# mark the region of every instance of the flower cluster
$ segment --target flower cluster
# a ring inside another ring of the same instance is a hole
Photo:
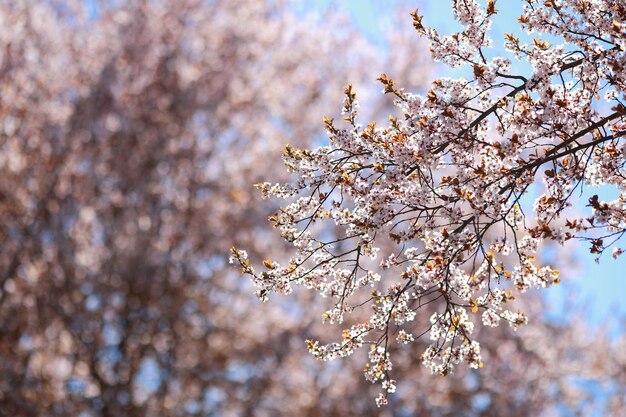
[[[514,327],[527,323],[527,316],[511,306],[518,293],[559,283],[559,271],[538,261],[537,250],[546,239],[562,243],[577,236],[592,241],[592,251],[600,253],[609,245],[598,233],[617,238],[626,231],[624,153],[619,141],[626,132],[626,108],[622,103],[626,86],[626,8],[614,0],[525,2],[524,12],[517,20],[527,34],[551,34],[564,42],[555,46],[538,37],[530,45],[507,33],[505,47],[513,57],[488,57],[490,18],[498,12],[491,0],[484,9],[474,0],[454,0],[453,11],[463,30],[445,38],[424,25],[417,11],[412,14],[415,28],[430,41],[433,57],[451,66],[467,66],[473,73],[472,80],[443,78],[435,80],[425,95],[407,93],[385,74],[380,77],[384,93],[393,94],[400,116],[390,116],[388,125],[358,124],[358,102],[351,86],[346,89],[343,112],[348,128],[340,128],[332,119],[324,118],[330,144],[314,150],[284,149],[285,165],[300,177],[296,185],[260,187],[265,196],[297,196],[295,200],[270,218],[297,251],[286,268],[267,260],[264,272],[256,272],[236,248],[233,256],[260,289],[263,300],[269,292],[288,293],[296,283],[317,291],[335,303],[324,318],[337,324],[371,304],[368,321],[344,332],[344,341],[323,346],[309,341],[309,350],[324,360],[347,355],[365,343],[372,345],[366,379],[387,386],[377,403],[384,403],[391,384],[389,343],[406,344],[429,332],[431,342],[420,358],[433,373],[448,374],[462,361],[474,369],[482,366],[479,343],[473,339],[474,317],[485,326],[498,326],[502,319]],[[622,193],[616,202],[590,200],[591,218],[561,221],[576,189],[584,185],[614,184]],[[415,328],[415,316],[425,307],[435,309],[427,329]],[[533,72],[525,75],[511,74],[511,58],[527,60]],[[530,209],[521,198],[533,187],[542,187],[542,194]],[[596,102],[604,94],[607,105]],[[373,271],[386,270],[384,277]]]

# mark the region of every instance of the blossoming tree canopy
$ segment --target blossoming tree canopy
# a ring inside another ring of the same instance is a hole
[[[364,126],[357,121],[358,102],[352,86],[345,89],[343,127],[330,118],[323,118],[330,143],[312,150],[286,146],[283,160],[299,179],[290,184],[256,184],[264,195],[288,199],[288,203],[268,219],[295,248],[295,254],[285,263],[266,259],[260,272],[251,265],[244,250],[232,248],[232,256],[252,278],[263,301],[272,293],[290,294],[294,285],[304,286],[333,301],[322,317],[326,323],[344,324],[341,340],[328,344],[307,340],[308,351],[323,360],[345,357],[364,345],[370,351],[364,377],[383,386],[377,402],[383,404],[395,389],[390,352],[392,344],[408,344],[428,333],[431,341],[420,360],[434,373],[446,374],[463,361],[473,368],[482,367],[479,343],[471,337],[475,322],[494,327],[503,321],[514,327],[527,323],[527,316],[512,303],[517,295],[535,287],[545,287],[559,282],[559,271],[538,261],[537,250],[546,239],[562,243],[572,238],[589,241],[592,253],[602,254],[626,232],[626,186],[622,137],[626,132],[626,108],[623,103],[626,86],[626,4],[619,0],[526,0],[518,20],[521,31],[529,36],[529,43],[510,33],[503,40],[507,56],[486,57],[493,41],[489,34],[491,19],[497,13],[496,2],[490,0],[484,7],[474,0],[454,0],[452,8],[462,30],[447,37],[426,26],[417,10],[412,15],[415,30],[429,41],[433,57],[451,67],[466,67],[472,75],[470,79],[437,78],[424,96],[400,89],[388,75],[379,76],[385,92],[394,96],[397,112],[384,127],[371,123]],[[575,193],[584,186],[613,185],[621,194],[613,201],[601,201],[597,195],[589,199],[590,216],[572,219],[566,209],[577,202]],[[427,303],[435,306],[428,327],[417,327],[415,317]],[[542,193],[531,208],[521,198],[533,187]],[[528,62],[533,69],[523,74],[513,72],[512,59]],[[365,320],[354,319],[366,312]],[[623,251],[615,247],[614,256]]]

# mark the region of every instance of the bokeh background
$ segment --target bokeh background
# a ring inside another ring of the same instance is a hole
[[[387,408],[377,409],[373,400],[377,389],[362,379],[363,357],[328,363],[316,362],[304,349],[304,338],[335,338],[337,329],[319,325],[323,301],[304,291],[260,305],[250,284],[226,263],[230,246],[246,247],[254,258],[278,258],[288,250],[266,220],[278,203],[260,199],[251,184],[288,180],[278,153],[285,143],[312,147],[324,140],[321,116],[339,117],[342,89],[351,82],[362,99],[363,120],[384,120],[393,108],[374,80],[384,71],[409,90],[421,91],[446,70],[430,61],[428,50],[413,31],[408,13],[417,6],[412,2],[247,0],[23,1],[0,1],[0,294],[0,415],[13,416],[406,416],[623,416],[626,409],[626,337],[623,330],[625,284],[620,272],[624,262],[605,259],[598,267],[581,247],[546,248],[544,256],[562,264],[564,285],[520,300],[532,323],[515,333],[505,328],[478,332],[485,345],[485,367],[479,371],[462,370],[445,378],[430,375],[419,363],[420,346],[396,354],[399,389]],[[442,30],[454,26],[447,2],[431,2],[424,6],[426,20]],[[500,6],[502,20],[517,14],[507,3]]]

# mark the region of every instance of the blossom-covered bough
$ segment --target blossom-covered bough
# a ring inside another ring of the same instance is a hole
[[[433,57],[452,67],[466,67],[471,79],[437,78],[425,96],[407,93],[384,74],[379,78],[386,93],[393,94],[398,111],[385,126],[357,123],[358,100],[351,86],[346,89],[343,112],[348,128],[338,127],[332,119],[324,118],[330,144],[311,150],[287,146],[283,158],[289,170],[297,174],[298,181],[289,185],[257,184],[263,194],[290,200],[269,220],[297,250],[286,264],[265,259],[262,272],[252,267],[244,250],[232,248],[232,256],[252,278],[262,301],[271,293],[290,294],[294,285],[304,286],[333,301],[331,308],[323,314],[323,321],[344,325],[341,341],[327,344],[307,340],[307,350],[323,360],[345,357],[364,345],[370,351],[365,378],[382,384],[383,391],[376,402],[383,404],[395,389],[389,352],[391,344],[408,344],[427,334],[431,341],[420,360],[434,373],[446,374],[463,361],[473,368],[482,367],[480,345],[471,337],[475,322],[497,327],[502,320],[514,327],[527,323],[527,317],[512,302],[520,292],[559,283],[559,271],[538,261],[537,250],[543,241],[589,240],[592,252],[600,255],[626,232],[626,187],[623,137],[626,132],[626,108],[623,102],[626,85],[626,4],[617,0],[524,1],[524,13],[517,19],[528,42],[509,33],[505,37],[506,56],[489,56],[492,41],[488,34],[492,16],[498,12],[492,0],[484,8],[473,0],[454,0],[453,14],[464,30],[447,37],[424,25],[417,11],[412,14],[414,26],[430,43]],[[621,192],[617,200],[604,202],[596,195],[587,200],[592,212],[586,217],[567,212],[584,186],[614,185]],[[414,318],[426,304],[432,304],[430,327],[416,328]],[[512,72],[512,59],[525,61],[533,68],[527,75]],[[531,209],[523,196],[532,189],[541,192]],[[559,40],[559,44],[548,43],[546,34]],[[367,311],[365,320],[353,319]],[[614,256],[623,251],[615,247]]]

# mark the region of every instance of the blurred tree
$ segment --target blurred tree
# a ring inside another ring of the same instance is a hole
[[[0,147],[0,274],[0,414],[10,416],[64,416],[299,415],[352,416],[372,414],[375,407],[356,361],[343,367],[318,362],[304,351],[302,340],[311,333],[326,332],[305,314],[319,303],[306,292],[275,306],[259,306],[250,285],[225,266],[228,248],[234,243],[247,246],[252,254],[285,251],[281,238],[265,231],[265,218],[273,207],[248,191],[251,184],[265,178],[285,179],[276,167],[284,142],[311,144],[320,130],[320,115],[339,99],[340,85],[372,75],[366,71],[379,64],[360,37],[340,18],[330,14],[322,21],[289,10],[290,2],[253,0],[143,1],[121,6],[105,3],[32,1],[0,3]],[[573,351],[572,359],[598,362],[594,369],[612,384],[623,379],[623,356],[614,355],[615,366],[609,368],[599,355],[615,347],[602,344],[591,350],[579,327],[537,326],[523,331],[555,335],[555,342],[547,350],[541,337],[521,339],[504,331],[506,354],[500,365],[496,359],[480,373],[459,374],[452,379],[436,379],[408,365],[404,372],[416,385],[400,391],[392,408],[400,415],[478,415],[493,407],[494,415],[537,415],[564,405],[577,405],[578,396],[568,393],[578,368],[549,367],[551,357]],[[430,70],[417,49],[390,57],[398,74],[409,74],[417,61],[422,72]]]

